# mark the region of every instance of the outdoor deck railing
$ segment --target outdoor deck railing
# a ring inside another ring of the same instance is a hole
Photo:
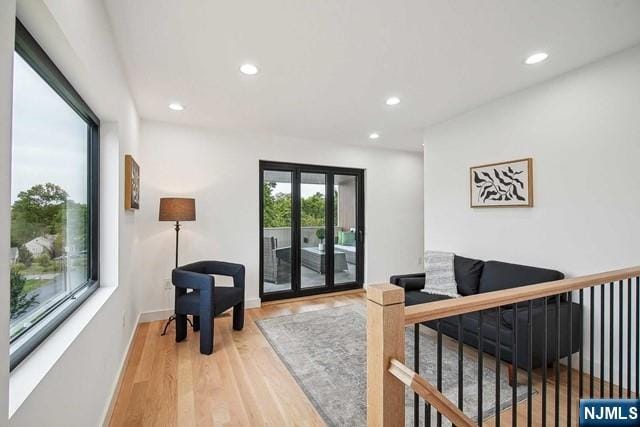
[[[640,298],[640,266],[625,269],[405,307],[404,302],[404,289],[390,284],[372,285],[367,288],[367,418],[369,426],[405,426],[405,385],[413,391],[413,425],[418,426],[422,415],[425,425],[430,426],[433,418],[439,427],[444,417],[457,426],[501,423],[516,426],[519,421],[528,425],[577,425],[577,402],[579,398],[616,397],[637,398],[639,392]],[[441,326],[443,318],[457,321],[457,338],[450,343],[457,351],[457,388],[454,399],[443,395],[443,333]],[[435,363],[435,386],[420,374],[420,325],[426,323],[436,336],[436,351],[429,363]],[[476,408],[464,408],[463,357],[470,352],[476,360]],[[491,415],[483,411],[483,383],[485,366],[494,369],[495,386],[490,399],[495,399]],[[511,396],[510,409],[503,409],[501,394],[501,364],[507,365]],[[414,365],[412,370],[405,363],[405,327],[412,325],[413,329]],[[486,363],[483,328],[494,327],[496,341],[490,342],[495,357],[490,366]],[[512,334],[507,347],[501,341],[502,313],[512,309]],[[532,370],[532,350],[535,344],[543,346],[541,368]],[[464,316],[477,312],[477,330],[470,330],[468,325],[463,324]],[[478,335],[476,349],[464,347],[462,337]],[[519,369],[526,389],[526,399],[518,394]],[[534,312],[544,324],[543,330],[532,330]],[[561,357],[560,348],[569,349],[568,356]],[[561,331],[568,331],[565,337],[569,342],[561,342]],[[534,412],[534,393],[540,401]],[[576,329],[579,333],[578,343],[573,342]],[[488,325],[487,318],[492,318],[496,324]],[[552,374],[548,374],[548,367],[553,364]]]

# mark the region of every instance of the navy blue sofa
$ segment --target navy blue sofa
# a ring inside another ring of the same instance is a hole
[[[544,341],[545,320],[544,299],[532,301],[532,347],[530,351],[528,342],[529,306],[528,302],[519,303],[515,311],[512,305],[501,307],[500,320],[496,309],[483,311],[482,335],[479,334],[478,312],[462,315],[462,342],[477,349],[482,338],[483,351],[494,356],[498,354],[496,343],[497,332],[496,323],[500,321],[500,359],[513,364],[512,345],[513,341],[514,323],[517,323],[517,355],[516,359],[517,367],[527,369],[530,353],[532,367],[536,368],[544,366]],[[541,268],[495,261],[484,261],[462,257],[456,255],[454,259],[455,276],[458,287],[458,293],[464,296],[564,279],[564,275],[558,271]],[[580,324],[582,316],[579,304],[570,302],[566,295],[560,295],[559,311],[556,307],[556,297],[548,297],[547,302],[547,320],[546,324],[547,340],[547,364],[551,365],[555,359],[558,341],[560,359],[578,351],[580,343]],[[450,297],[422,292],[425,282],[425,273],[390,276],[390,282],[405,289],[405,305],[412,305],[449,299]],[[441,333],[458,340],[458,316],[440,319]],[[423,323],[433,329],[437,329],[437,321]],[[572,316],[572,330],[569,329],[569,312]],[[556,329],[558,312],[560,317],[560,329]],[[513,320],[517,314],[517,322]]]

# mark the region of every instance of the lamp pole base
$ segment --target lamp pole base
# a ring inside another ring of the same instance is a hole
[[[178,252],[180,224],[178,220],[175,223],[176,238],[175,249],[175,268],[178,269]],[[165,336],[168,328],[172,321],[176,320],[176,316],[175,313],[169,317],[160,336]],[[187,316],[187,321],[192,328],[193,324]]]
[[[168,328],[172,321],[176,320],[176,318],[175,314],[173,315],[172,315],[168,318],[166,323],[161,334],[161,336],[165,336]],[[192,327],[194,326],[188,316],[187,318],[187,321],[190,325]]]

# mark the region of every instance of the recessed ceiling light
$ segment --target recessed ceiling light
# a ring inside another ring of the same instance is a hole
[[[548,58],[548,54],[544,52],[539,52],[529,56],[525,61],[525,64],[530,65],[531,65],[542,62]]]
[[[170,105],[169,103],[169,108],[174,111],[183,111],[185,108],[182,104],[178,103],[171,103]]]
[[[258,73],[258,69],[255,65],[248,63],[247,64],[243,64],[240,68],[240,70],[243,74],[248,75],[254,75]]]
[[[378,133],[374,132],[369,135],[369,139],[370,139],[374,140],[379,138],[381,136]]]
[[[392,106],[396,105],[400,103],[400,99],[398,97],[392,96],[394,97],[390,97],[386,100],[386,104],[390,106]]]

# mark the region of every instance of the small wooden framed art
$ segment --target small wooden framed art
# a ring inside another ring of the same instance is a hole
[[[125,209],[130,210],[137,210],[140,206],[140,168],[131,155],[125,155]]]

